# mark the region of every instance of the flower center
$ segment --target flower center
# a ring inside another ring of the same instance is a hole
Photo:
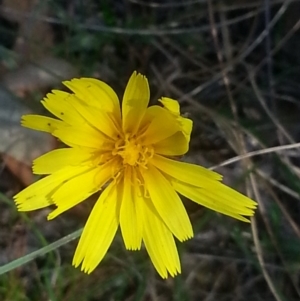
[[[130,137],[129,135],[125,135],[125,139],[120,139],[116,141],[114,150],[113,151],[113,155],[117,155],[121,157],[123,160],[123,164],[125,165],[127,164],[132,166],[136,166],[137,165],[142,166],[146,168],[149,159],[153,158],[154,151],[152,146],[144,146],[139,143],[138,142],[136,137]]]

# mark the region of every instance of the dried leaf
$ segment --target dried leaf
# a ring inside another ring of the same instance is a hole
[[[31,166],[32,160],[38,156],[54,148],[56,142],[51,136],[45,133],[39,132],[24,128],[20,124],[20,119],[23,114],[32,113],[29,109],[22,104],[14,95],[0,86],[0,152],[4,154],[4,160],[13,173],[19,177],[24,184],[28,184],[32,181],[29,166]]]

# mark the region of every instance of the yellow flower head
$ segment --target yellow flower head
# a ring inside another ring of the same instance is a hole
[[[143,242],[156,269],[161,277],[174,276],[181,271],[174,235],[181,242],[194,236],[189,218],[178,194],[182,195],[201,205],[243,221],[249,221],[246,217],[254,214],[257,203],[221,183],[221,175],[199,166],[174,160],[171,156],[181,156],[188,151],[192,123],[190,119],[181,117],[178,102],[172,99],[164,97],[160,100],[161,104],[148,107],[150,97],[149,86],[146,77],[134,72],[130,78],[124,93],[121,107],[117,96],[110,86],[99,80],[88,78],[74,79],[63,83],[74,93],[69,93],[55,90],[48,94],[41,104],[59,119],[36,115],[23,115],[22,124],[26,127],[50,133],[70,147],[52,151],[36,159],[33,164],[34,174],[49,174],[47,176],[28,187],[14,197],[19,211],[27,211],[55,205],[56,209],[48,215],[48,219],[52,219],[81,202],[97,191],[103,190],[89,217],[82,234],[74,256],[73,263],[76,267],[80,265],[84,272],[91,273],[104,257],[120,225],[121,233],[127,250],[139,250]]]

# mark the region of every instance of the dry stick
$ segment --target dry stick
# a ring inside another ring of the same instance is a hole
[[[285,36],[285,37],[278,42],[276,46],[272,49],[271,54],[272,55],[276,54],[286,43],[300,28],[300,21],[299,19],[290,30]],[[300,199],[298,193],[294,192],[294,191],[275,180],[266,175],[262,171],[258,170],[256,171],[260,173],[261,177],[262,176],[267,180],[273,185],[282,190],[282,191],[299,200]],[[246,159],[248,156],[250,157],[262,154],[271,152],[278,150],[280,150],[281,146],[277,146],[277,147],[256,151],[244,155]],[[219,165],[212,167],[214,169],[220,166],[225,166],[233,163],[239,161],[244,157],[242,156],[238,156],[225,161]],[[252,71],[253,74],[259,71],[262,66],[267,62],[265,57]],[[297,148],[299,143],[294,143],[296,144],[284,145],[282,149]],[[290,165],[287,161],[286,164]],[[248,135],[251,133],[247,133]]]
[[[278,146],[265,149],[251,152],[247,154],[238,156],[225,161],[222,163],[212,167],[211,169],[215,169],[219,167],[228,165],[241,160],[241,159],[258,155],[275,152],[279,152],[282,150],[297,148],[300,146],[300,143],[296,143],[294,144],[293,144]],[[300,20],[298,20],[282,40],[281,39],[273,50],[272,48],[271,55],[272,55],[276,54],[295,33],[297,31],[300,29]],[[282,188],[278,187],[281,189],[285,192],[298,199],[300,199],[299,198],[298,194],[290,190],[288,187]],[[263,59],[252,71],[252,75],[253,74],[259,71],[261,67],[265,64],[266,60],[267,59]],[[277,186],[279,186],[277,185],[284,186],[276,181],[272,181],[271,184]],[[264,105],[264,102],[260,102],[263,103]],[[270,181],[269,177],[268,180]]]
[[[223,57],[221,52],[217,35],[217,30],[215,24],[214,14],[213,9],[212,0],[208,0],[209,21],[210,21],[211,28],[211,32],[213,39],[214,44],[217,54],[218,61],[220,66],[222,77],[230,103],[232,113],[233,113],[234,120],[236,125],[240,124],[239,123],[237,112],[237,110],[232,94],[230,90],[228,77],[224,67],[223,61]],[[241,140],[238,131],[236,131],[237,135],[237,143],[239,151],[238,150],[239,154],[242,150]],[[226,47],[230,49],[230,46]],[[229,42],[229,37],[228,40]]]
[[[206,3],[206,0],[186,0],[182,2],[164,3],[156,2],[136,0],[130,0],[128,1],[142,6],[145,6],[153,8],[169,8],[186,6],[196,4],[202,3],[200,2]]]
[[[270,32],[268,25],[270,21],[270,14],[271,16],[270,7],[270,0],[264,0],[264,4],[265,12],[264,10],[265,22],[265,26],[268,30],[268,33],[265,39],[265,52],[267,72],[267,82],[268,84],[267,89],[268,93],[267,97],[266,102],[263,102],[263,97],[256,92],[258,98],[262,106],[269,116],[273,116],[276,121],[277,110],[277,106],[274,95],[275,95],[274,82],[273,69],[273,65],[272,46],[272,42]],[[282,144],[282,133],[278,129],[277,134],[279,143]],[[268,110],[267,102],[272,110]],[[255,81],[253,75],[253,82]],[[257,90],[259,92],[258,87]]]
[[[224,12],[228,11],[244,9],[251,8],[259,7],[262,5],[261,1],[256,2],[252,2],[252,1],[249,3],[235,4],[229,5],[224,6],[223,4],[221,9],[225,11]],[[272,4],[270,5],[274,6],[282,3],[286,1],[284,0],[272,0]],[[296,2],[300,0],[294,0],[291,2]]]
[[[251,73],[249,75],[250,81],[253,87],[254,91],[260,102],[263,107],[271,119],[276,125],[280,132],[288,139],[293,142],[294,141],[290,135],[286,132],[284,128],[268,108],[265,103],[257,86]],[[262,216],[266,226],[272,242],[290,279],[298,295],[300,295],[299,289],[298,289],[296,284],[289,272],[283,256],[280,251],[271,227],[265,213]],[[269,286],[272,285],[270,288],[276,298],[280,298],[276,291],[273,283],[270,283],[271,279],[265,270],[263,272],[265,276],[269,277],[265,279],[269,282]],[[259,201],[259,206],[261,211],[265,212],[264,203]],[[255,241],[258,248],[261,249],[258,238],[257,236]],[[255,183],[254,178],[251,174],[252,178],[250,177],[252,185],[256,185],[256,181]],[[258,189],[256,188],[257,201],[260,197],[258,193]],[[263,255],[259,260],[263,262]],[[258,234],[253,232],[254,236]]]
[[[274,122],[278,129],[281,134],[279,137],[285,136],[290,142],[294,142],[293,138],[287,133],[285,129],[281,124],[273,115],[268,109],[265,105],[263,98],[258,88],[254,79],[255,74],[258,72],[263,65],[267,62],[267,58],[264,58],[254,69],[249,72],[249,77],[255,93],[259,101],[269,116],[270,119]],[[300,27],[300,20],[298,20],[291,29],[285,36],[276,46],[275,48],[270,51],[270,55],[272,56],[279,51],[282,47],[293,35]],[[293,170],[294,174],[299,177],[299,172],[296,171],[295,168],[287,157],[285,156],[286,157],[282,157],[283,162],[289,166],[291,170]]]
[[[179,68],[179,66],[180,66],[178,61],[176,61],[171,53],[157,41],[152,39],[151,44],[154,46],[162,53],[175,68]]]
[[[253,218],[251,218],[251,226],[253,237],[255,247],[260,266],[265,279],[272,293],[277,301],[282,301],[282,300],[279,295],[278,295],[274,285],[264,265],[264,261],[262,253],[262,249],[259,240],[257,230],[256,220],[253,216]]]
[[[285,37],[280,40],[277,44],[271,51],[270,55],[272,55],[272,56],[278,52],[295,33],[297,31],[300,29],[300,20],[298,20],[288,32],[285,36]],[[283,191],[288,194],[295,198],[299,199],[298,194],[290,189],[290,188],[286,187],[280,183],[279,183],[275,180],[268,177],[265,178],[273,185],[276,186]],[[256,74],[266,62],[268,58],[264,58],[252,71],[251,74]],[[284,162],[291,167],[291,163],[285,158],[284,157]],[[296,175],[299,175],[299,172],[296,172]],[[294,167],[290,169],[294,170]],[[252,82],[255,83],[255,81]]]
[[[152,41],[151,43],[163,54],[174,68],[175,69],[171,68],[176,71],[174,71],[166,78],[165,76],[161,76],[160,73],[155,66],[151,64],[150,67],[158,80],[157,80],[160,84],[157,86],[159,87],[156,92],[154,99],[157,99],[161,97],[161,95],[167,94],[166,91],[166,86],[168,86],[163,83],[167,82],[171,82],[178,77],[181,72],[180,67],[178,64],[174,63],[176,60],[170,52],[166,49],[157,41]],[[170,66],[169,64],[168,67]]]
[[[229,30],[228,26],[225,25],[227,21],[226,13],[224,11],[220,10],[219,12],[220,22],[223,26],[221,28],[222,37],[223,41],[224,49],[224,55],[226,59],[228,62],[232,61],[233,53],[233,51],[231,45],[231,39]],[[221,8],[223,5],[224,4],[221,4]],[[257,18],[257,15],[256,16]]]
[[[234,66],[243,61],[248,55],[252,53],[252,52],[263,40],[267,35],[269,31],[273,28],[280,19],[287,9],[290,3],[294,1],[291,0],[286,0],[282,5],[274,17],[270,22],[268,27],[262,31],[260,35],[256,38],[254,42],[248,47],[246,51],[242,53],[239,57],[225,67],[226,68],[214,76],[211,80],[197,87],[193,90],[184,96],[184,98],[186,98],[194,96],[201,92],[203,89],[209,86],[213,83],[221,79],[222,77],[223,72],[227,72],[232,70]]]
[[[227,265],[220,271],[219,269],[218,274],[214,282],[213,286],[208,293],[208,294],[204,300],[205,301],[213,301],[217,299],[217,291],[219,287],[220,289],[220,284],[226,282],[224,281],[228,275],[228,267],[231,265]],[[232,263],[231,264],[232,266]]]
[[[222,69],[222,76],[230,102],[232,110],[236,124],[238,124],[238,120],[236,108],[231,92],[229,88],[229,83],[226,72],[223,67],[223,61],[221,53],[219,49],[218,41],[217,37],[216,30],[214,23],[213,9],[211,0],[208,1],[210,23],[212,27],[212,33],[214,40],[215,46],[217,50],[218,58],[220,65]],[[261,246],[258,238],[256,225],[253,217],[254,222],[252,225],[255,247],[257,251],[258,258],[263,274],[272,294],[273,294],[277,301],[281,300],[280,296],[277,292],[274,284],[272,280],[264,266],[264,261]],[[266,225],[270,231],[270,226],[268,221],[266,217],[266,212],[262,202],[261,203],[260,197],[254,177],[254,175],[250,173],[250,180],[252,188],[256,196],[256,198],[259,204],[259,208]],[[238,145],[239,152],[245,153],[246,148],[242,133],[237,126],[236,132],[238,139],[237,141]],[[251,161],[246,160],[245,165],[247,167],[252,167]],[[268,26],[267,33],[268,33],[270,28]],[[270,236],[271,232],[268,231]]]
[[[245,154],[234,157],[222,162],[222,163],[219,164],[209,168],[209,169],[214,170],[220,167],[226,166],[239,161],[243,160],[243,159],[261,155],[266,154],[273,153],[277,153],[285,150],[297,148],[300,148],[300,142],[296,143],[286,145],[282,145],[268,148],[260,150],[249,152]]]
[[[285,137],[288,141],[295,144],[295,141],[285,129],[283,125],[279,122],[275,115],[268,107],[257,85],[255,80],[254,73],[249,71],[248,67],[248,70],[250,82],[253,88],[255,94],[261,105],[269,117],[273,122],[276,126],[278,130],[278,134]],[[272,242],[287,273],[296,292],[300,297],[300,292],[295,281],[292,276],[287,264],[281,251],[279,247],[272,229],[268,220],[264,214],[263,217],[268,232]],[[268,39],[266,39],[267,56],[266,61],[268,65],[268,71],[269,89],[271,101],[274,101],[274,94],[272,72],[272,63],[271,59],[272,55],[272,51],[270,45],[270,39],[268,34]],[[297,226],[295,228],[295,223],[291,219],[286,210],[278,200],[274,192],[270,188],[269,191],[270,192],[288,220],[291,226],[298,236],[299,230]],[[285,155],[284,160],[288,165],[292,165]],[[265,0],[265,5],[269,4],[269,0]],[[266,16],[269,11],[266,6]],[[265,17],[269,18],[269,15]]]
[[[215,170],[220,167],[227,166],[236,162],[238,162],[246,158],[250,158],[256,156],[272,153],[278,153],[282,151],[290,149],[298,148],[300,147],[300,143],[294,143],[296,144],[292,144],[277,146],[251,152],[231,158],[221,163],[216,165],[209,168],[211,170]],[[298,200],[300,200],[300,198],[299,194],[288,187],[282,184],[276,180],[271,177],[260,169],[256,169],[256,173],[271,184],[272,185],[281,190],[285,193]]]
[[[300,198],[299,193],[284,185],[273,178],[268,174],[259,169],[256,170],[256,171],[258,175],[264,179],[272,185],[283,192],[296,199],[300,201]]]
[[[262,214],[262,217],[267,228],[267,230],[271,238],[271,240],[274,246],[285,269],[285,271],[289,277],[296,292],[297,292],[298,296],[300,296],[300,292],[296,282],[295,281],[290,273],[288,265],[287,265],[283,256],[280,250],[276,241],[275,236],[273,232],[269,222],[266,214]],[[250,178],[255,196],[259,204],[260,210],[264,212],[266,212],[266,210],[264,204],[261,200],[258,188],[255,180],[253,174],[250,174]],[[280,204],[280,208],[285,210],[283,210],[283,212],[288,219],[293,229],[296,233],[298,236],[299,230],[297,227],[289,217],[284,207]],[[259,240],[258,241],[257,231],[253,232],[254,242],[258,244],[257,254],[261,253],[262,256],[262,248],[261,248]],[[266,274],[268,273],[266,269],[265,271],[263,271],[264,276],[268,276],[266,279],[267,282],[272,280],[270,276]],[[263,255],[261,258],[258,256],[260,262],[264,263],[264,268],[266,267],[263,259]],[[277,197],[275,197],[275,195],[272,190],[269,190],[275,199],[275,201],[277,201]],[[254,216],[251,220],[253,223],[253,219],[255,222],[255,220]],[[251,226],[253,231],[253,227],[256,227],[256,223],[255,226]],[[277,298],[280,298],[279,294]],[[254,236],[256,235],[257,237]]]
[[[240,285],[238,288],[238,292],[243,291],[245,291],[244,290],[249,292],[252,291],[256,291],[253,288],[254,285],[258,285],[261,281],[261,280],[265,280],[264,279],[263,275],[259,274],[261,275],[254,276],[250,279],[244,284]],[[235,298],[230,301],[239,301],[244,299],[244,295],[243,295],[236,293],[234,297]]]
[[[264,4],[265,12],[264,10],[265,27],[268,31],[268,33],[265,39],[266,64],[267,70],[267,77],[269,97],[269,104],[275,114],[276,114],[277,108],[277,107],[274,101],[274,88],[273,67],[273,57],[271,53],[272,43],[270,33],[270,28],[269,30],[268,25],[270,22],[270,0],[264,0]]]
[[[286,273],[290,279],[291,282],[294,287],[295,291],[297,292],[298,296],[300,296],[300,292],[295,281],[292,276],[289,268],[281,251],[276,240],[276,238],[273,231],[266,214],[265,214],[262,216],[267,229],[267,231],[271,239],[271,241],[282,263]],[[261,202],[259,206],[263,206],[264,207],[260,209],[266,212],[265,203],[263,202]],[[275,194],[276,193],[272,193],[273,197]],[[255,184],[256,186],[256,181]]]
[[[179,46],[177,41],[173,42],[172,39],[166,36],[164,36],[163,39],[163,41],[173,48],[175,50],[188,61],[189,61],[195,65],[196,66],[209,73],[213,74],[213,72],[212,68],[206,65],[192,56],[188,49],[184,48],[183,49],[180,45]]]
[[[76,24],[76,29],[81,29],[99,32],[115,34],[126,35],[158,36],[169,35],[181,35],[191,33],[207,32],[211,29],[208,25],[198,26],[187,28],[167,28],[163,29],[159,28],[147,29],[149,28],[139,29],[134,29],[128,28],[107,26],[98,24],[89,24],[74,22],[72,25]],[[0,7],[0,11],[4,14],[9,14],[17,16],[21,16],[25,18],[30,18],[33,20],[38,20],[52,24],[59,25],[68,26],[70,25],[66,16],[63,18],[59,18],[51,17],[44,15],[36,15],[32,13],[21,13],[8,7]],[[232,25],[251,18],[253,17],[253,11],[240,16],[230,19],[226,25]],[[218,29],[222,24],[217,24]]]
[[[211,168],[211,169],[215,169],[221,166],[225,166],[242,160],[243,159],[274,152],[278,152],[289,149],[297,148],[300,146],[300,142],[295,144],[285,145],[273,147],[266,149],[255,151],[229,159],[222,163]],[[298,193],[285,186],[274,179],[271,178],[270,175],[265,174],[262,170],[258,169],[257,168],[256,172],[277,188],[300,201]],[[194,106],[199,110],[209,115],[214,118],[217,117],[228,123],[232,125],[232,122],[227,120],[210,109],[202,105],[194,100],[193,98],[187,97],[187,102]],[[174,93],[179,97],[183,97],[184,94],[176,87],[169,82],[165,82],[165,85],[170,87],[168,88],[172,90],[173,94]],[[253,139],[257,141],[263,148],[265,146],[253,136],[250,132],[245,129],[242,129],[245,133]],[[165,79],[161,78],[158,73],[155,67],[151,66],[154,72],[159,78],[162,83]],[[279,46],[276,50],[277,51],[279,50]],[[283,44],[281,42],[281,47]],[[287,41],[287,39],[284,40]]]
[[[239,122],[237,113],[237,109],[229,86],[229,82],[227,74],[228,71],[226,71],[223,65],[223,59],[218,40],[214,17],[212,0],[208,0],[209,19],[212,30],[212,35],[215,47],[217,54],[217,56],[221,70],[222,77],[230,103],[231,110],[233,114],[234,120],[237,126],[234,131],[236,134],[236,141],[238,153],[245,153],[245,146],[242,132],[240,131],[238,126]],[[273,288],[274,286],[271,280],[269,286],[275,297],[277,295],[276,291],[273,292]],[[207,300],[211,299],[214,296],[210,294],[206,299]],[[250,165],[245,162],[246,168]],[[227,42],[229,42],[229,36],[227,36]],[[227,47],[227,49],[229,48],[231,47]],[[223,32],[224,33],[224,29]]]
[[[265,101],[257,85],[255,80],[254,75],[252,72],[249,72],[249,76],[250,82],[253,88],[255,95],[259,101],[259,102],[265,111],[268,116],[272,121],[278,129],[283,136],[291,143],[295,143],[294,139],[290,136],[290,134],[286,131],[284,127],[269,109],[267,106]]]
[[[224,256],[211,254],[201,253],[191,253],[188,255],[192,258],[194,258],[204,260],[211,260],[218,261],[224,263],[229,263],[233,262],[237,264],[252,265],[252,266],[256,265],[256,262],[254,261],[243,258],[239,258],[231,256]],[[282,267],[273,263],[265,263],[265,267],[271,270],[276,271],[286,271]]]
[[[158,75],[158,72],[155,66],[151,65],[152,70],[158,77],[162,83],[169,87],[173,94],[177,95],[177,97],[181,99],[185,99],[188,103],[192,105],[198,110],[207,114],[213,118],[213,119],[217,119],[222,121],[231,126],[238,126],[231,120],[229,120],[207,107],[196,101],[193,98],[186,95],[180,90],[171,83],[167,81],[164,81],[164,79]],[[212,169],[216,169],[220,166],[225,166],[241,160],[241,159],[248,158],[248,153],[229,159],[218,165],[212,167]],[[242,131],[262,147],[266,147],[262,142],[258,140],[255,136],[245,128],[241,128]],[[281,148],[286,149],[299,147],[298,143],[295,144],[279,146],[272,148],[270,148],[270,152],[275,152]],[[256,151],[249,153],[249,158],[257,155],[265,153],[269,153],[268,149]],[[294,194],[289,192],[284,189],[281,189],[285,192],[292,195],[293,197],[297,197]],[[297,176],[297,171],[296,174]]]
[[[276,289],[275,285],[266,268],[261,245],[258,235],[258,230],[255,217],[251,217],[251,226],[253,237],[254,244],[257,255],[257,257],[265,279],[268,285],[270,290],[277,301],[283,301]],[[255,179],[254,174],[250,173],[249,176],[252,189],[254,196],[257,201],[258,202],[260,211],[265,224],[267,227],[269,235],[271,234],[269,232],[270,228],[269,223],[266,217],[266,214],[264,214],[266,211],[264,204],[261,199],[261,197]]]
[[[300,238],[300,228],[298,226],[291,217],[284,206],[283,205],[277,196],[274,192],[270,187],[267,187],[267,188],[269,192],[272,196],[275,201],[283,213],[283,214],[288,221],[288,222],[293,230],[294,230],[295,234]]]
[[[299,19],[287,33],[277,44],[271,51],[271,55],[274,56],[289,40],[300,28],[300,21]],[[261,60],[261,62],[256,66],[255,66],[253,70],[250,71],[254,74],[255,74],[266,64],[267,60],[266,58],[265,58]],[[247,78],[237,83],[237,88],[241,87],[239,86],[244,86],[245,82],[249,80],[249,75]],[[183,98],[190,102],[191,102],[189,97],[185,96]],[[205,84],[207,87],[206,83]]]
[[[251,24],[251,27],[248,34],[247,38],[243,41],[241,46],[237,50],[237,56],[239,56],[243,53],[244,53],[251,43],[255,37],[256,32],[258,25],[260,18],[259,20],[258,14],[255,19],[254,17],[253,24]]]
[[[297,31],[300,29],[300,20],[298,20],[294,25],[287,33],[284,38],[282,38],[272,50],[271,53],[272,56],[278,52],[286,43],[295,33]],[[254,73],[258,72],[263,65],[265,65],[267,59],[265,58],[251,71]]]
[[[255,94],[260,103],[269,117],[273,122],[276,126],[280,135],[284,136],[290,143],[295,143],[294,139],[290,135],[285,129],[283,125],[279,122],[272,112],[270,111],[266,105],[261,93],[255,81],[254,76],[252,72],[249,72],[249,78],[253,88]],[[297,177],[298,176],[299,176],[293,165],[289,159],[288,158],[288,157],[283,155],[282,159],[285,164],[287,164]]]
[[[192,0],[188,1],[188,0],[181,2],[165,3],[161,3],[158,1],[154,2],[137,0],[130,0],[128,1],[142,6],[146,6],[154,8],[168,8],[179,7],[196,4],[203,3],[203,4],[207,2],[207,0]],[[256,2],[237,4],[228,5],[224,6],[222,4],[222,10],[223,8],[224,12],[228,11],[244,9],[250,8],[257,7],[261,6],[261,1]],[[272,0],[272,6],[283,3],[286,0]],[[300,0],[292,0],[292,2],[296,2]]]

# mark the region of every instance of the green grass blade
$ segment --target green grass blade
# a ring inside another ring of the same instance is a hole
[[[82,229],[80,229],[76,231],[40,249],[22,257],[12,261],[0,267],[0,275],[4,274],[21,266],[31,261],[40,256],[42,256],[66,244],[80,236],[81,232],[82,234]]]

